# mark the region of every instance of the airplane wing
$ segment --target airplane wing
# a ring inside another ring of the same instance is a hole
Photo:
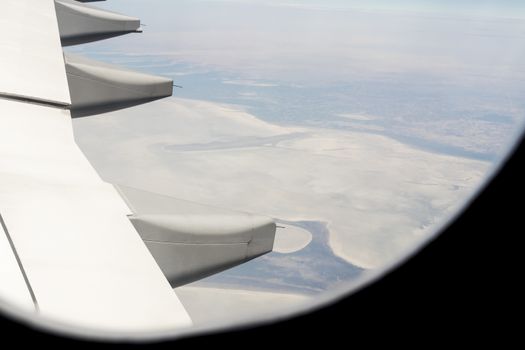
[[[198,279],[271,251],[275,229],[273,222],[258,219],[247,214],[206,216],[207,209],[182,213],[175,207],[165,210],[170,200],[131,189],[120,189],[126,201],[112,185],[102,181],[76,144],[73,135],[71,117],[83,117],[172,95],[172,80],[132,72],[75,57],[65,57],[61,46],[86,42],[138,31],[141,22],[133,18],[108,14],[73,0],[3,0],[1,4],[0,21],[3,33],[0,37],[0,281],[0,300],[44,318],[89,329],[128,333],[166,330],[190,326],[192,321],[171,287]],[[266,236],[262,241],[253,237]],[[211,224],[203,224],[209,217]]]
[[[18,289],[1,295],[14,294],[18,302],[44,316],[67,323],[73,322],[84,327],[123,331],[163,329],[191,325],[189,317],[156,263],[127,217],[130,211],[112,186],[103,182],[74,142],[70,112],[67,108],[71,103],[66,72],[53,0],[3,0],[0,16],[4,33],[0,38],[0,88],[1,94],[0,107],[0,212],[4,233],[1,238],[4,251],[9,243],[12,249],[11,254],[1,255],[2,265],[9,265],[8,280],[2,277],[2,293],[13,285]],[[21,288],[24,283],[27,288],[26,293]]]

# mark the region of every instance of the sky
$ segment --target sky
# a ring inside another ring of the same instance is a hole
[[[270,6],[316,9],[358,10],[398,12],[407,13],[420,13],[454,15],[467,15],[471,17],[508,18],[525,18],[525,10],[520,0],[401,0],[327,0],[323,1],[317,0],[199,0],[195,1],[187,0],[179,1],[157,0],[152,4],[167,11],[171,10],[176,11],[188,3],[223,3],[246,4],[250,5],[259,4]],[[102,5],[109,9],[122,8],[129,5],[128,12],[136,10],[144,10],[142,2],[136,0],[128,2],[124,0],[115,0],[106,6]],[[157,19],[162,20],[164,16],[160,15]]]
[[[289,0],[169,1],[113,0],[97,5],[143,19],[144,33],[76,47],[70,51],[149,73],[171,77],[183,89],[176,89],[172,98],[122,111],[73,121],[78,144],[106,181],[161,193],[188,200],[270,216],[287,228],[278,232],[285,247],[262,258],[182,289],[179,294],[201,322],[211,322],[238,297],[241,302],[229,321],[259,316],[261,299],[275,300],[276,310],[355,282],[368,272],[387,267],[430,236],[465,203],[509,149],[522,129],[525,113],[525,18],[521,1],[293,1]],[[214,296],[216,311],[207,319],[202,316]]]

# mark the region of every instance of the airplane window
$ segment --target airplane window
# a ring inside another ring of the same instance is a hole
[[[90,39],[74,34],[62,39],[68,67],[75,141],[104,182],[114,185],[124,204],[130,208],[129,225],[137,231],[192,323],[167,329],[160,321],[157,328],[135,329],[130,338],[172,337],[200,330],[223,329],[295,314],[347,294],[374,279],[421,248],[464,208],[502,163],[522,133],[525,116],[524,87],[525,75],[525,5],[515,1],[316,0],[176,1],[107,0],[94,6],[142,19],[141,34],[97,36]],[[98,325],[71,322],[61,316],[55,329],[75,334],[84,332],[110,338],[116,334]],[[16,223],[3,209],[0,195],[1,229],[17,243]],[[174,80],[173,96],[161,99],[158,86],[169,80],[147,80],[152,75]],[[0,287],[0,297],[28,313],[26,305]],[[93,89],[83,85],[87,79],[102,82]],[[87,5],[70,0],[60,0],[67,6]],[[142,73],[118,80],[128,70]],[[34,277],[29,261],[26,282]],[[126,68],[113,72],[106,64]],[[23,251],[13,262],[24,263]],[[35,285],[34,298],[39,299],[39,288]],[[16,288],[25,289],[24,279]],[[0,246],[10,253],[8,243]]]

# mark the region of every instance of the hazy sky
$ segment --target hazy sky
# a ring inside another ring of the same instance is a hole
[[[469,78],[489,78],[495,75],[506,78],[523,79],[525,54],[522,46],[517,47],[512,43],[525,37],[523,22],[496,15],[507,13],[517,15],[521,12],[512,8],[519,5],[513,1],[506,6],[497,1],[483,1],[475,6],[473,1],[404,1],[397,5],[392,5],[393,1],[372,2],[366,1],[333,1],[329,2],[311,1],[150,1],[146,7],[139,0],[121,1],[114,0],[106,5],[139,16],[147,26],[140,45],[132,45],[136,38],[128,37],[122,41],[105,42],[100,45],[114,45],[116,50],[125,48],[127,52],[142,53],[152,52],[171,53],[172,57],[240,72],[251,77],[307,82],[312,81],[329,82],[388,74],[423,74],[433,79],[446,78],[460,84],[468,72]],[[428,9],[425,14],[417,14],[405,8]],[[355,7],[391,9],[387,10],[358,11]],[[491,17],[479,16],[481,12]]]
[[[324,8],[333,9],[353,9],[414,12],[423,12],[435,14],[467,14],[471,16],[505,17],[510,18],[525,18],[525,12],[522,1],[518,0],[365,0],[254,0],[160,0],[151,3],[156,4],[164,10],[177,9],[181,7],[185,3],[210,3],[214,2],[227,3],[261,4],[275,6],[287,6],[322,9]],[[140,6],[140,1],[112,0],[112,4],[107,6],[112,8],[125,6],[129,6],[130,11],[134,10],[134,6]]]

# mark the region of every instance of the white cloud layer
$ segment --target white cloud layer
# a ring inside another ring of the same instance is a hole
[[[489,168],[489,163],[421,151],[380,135],[316,128],[292,128],[269,124],[235,107],[206,102],[174,98],[102,116],[75,120],[76,137],[82,148],[104,179],[111,182],[140,188],[198,202],[266,215],[287,220],[314,220],[327,222],[330,233],[330,243],[336,254],[359,266],[370,268],[382,266],[422,239],[444,218],[455,210],[480,183]]]

